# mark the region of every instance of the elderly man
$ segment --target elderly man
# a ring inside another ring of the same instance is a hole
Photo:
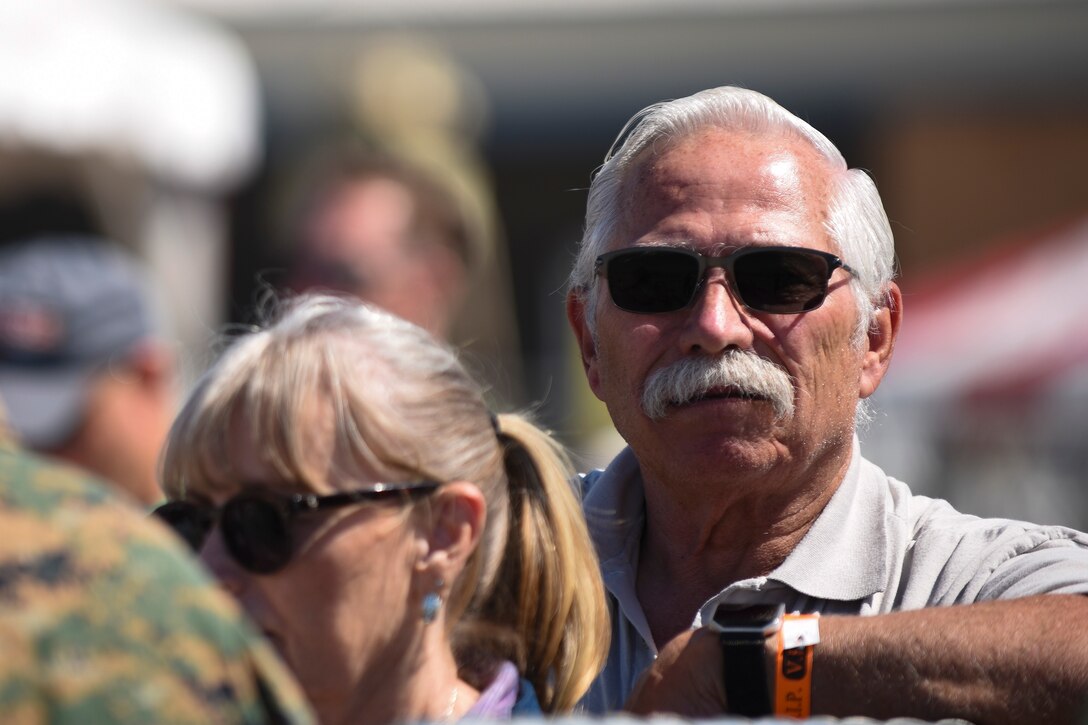
[[[591,712],[621,707],[649,667],[631,707],[702,716],[710,713],[959,717],[988,722],[1049,722],[1072,719],[1088,689],[1088,626],[1088,536],[1073,530],[967,516],[940,501],[919,497],[861,456],[854,423],[888,369],[902,314],[902,298],[893,278],[893,237],[875,186],[863,172],[851,169],[823,135],[764,96],[740,88],[719,88],[648,108],[638,115],[592,182],[585,231],[566,306],[590,384],[629,446],[606,469],[587,475],[585,506],[601,559],[614,619],[611,659],[585,702]],[[655,665],[659,648],[674,639]]]

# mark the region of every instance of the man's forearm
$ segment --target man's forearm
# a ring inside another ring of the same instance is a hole
[[[1049,595],[1015,600],[919,610],[867,617],[830,616],[820,619],[821,641],[815,648],[812,681],[812,714],[882,718],[912,717],[924,720],[960,718],[984,725],[1011,723],[1077,723],[1088,705],[1088,597],[1073,595]],[[683,633],[665,647],[630,697],[626,709],[639,714],[670,712],[685,716],[709,717],[726,711],[721,651],[716,634],[704,628]],[[769,642],[769,658],[778,643]]]
[[[912,611],[871,617],[825,617],[821,623],[822,643],[816,647],[813,668],[813,712],[838,716],[859,715],[881,718],[909,716],[925,719],[959,717],[978,723],[1074,722],[1083,710],[1088,689],[1088,596],[1050,595],[1024,599]]]

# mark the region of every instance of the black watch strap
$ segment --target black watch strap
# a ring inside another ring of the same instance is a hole
[[[723,656],[724,680],[728,713],[750,717],[761,717],[772,714],[771,697],[765,669],[765,638],[761,636],[750,638],[739,637],[732,633],[721,633],[720,637]]]

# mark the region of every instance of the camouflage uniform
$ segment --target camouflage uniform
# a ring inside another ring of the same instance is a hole
[[[7,723],[308,723],[314,721],[300,691],[267,644],[256,636],[231,598],[216,588],[180,547],[171,534],[75,471],[45,462],[0,440],[0,721]]]

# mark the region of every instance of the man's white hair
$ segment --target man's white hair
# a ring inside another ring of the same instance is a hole
[[[590,184],[583,238],[569,280],[569,289],[583,298],[587,326],[595,333],[595,317],[599,286],[595,279],[594,261],[614,243],[627,200],[622,196],[627,175],[637,160],[647,154],[661,154],[677,142],[707,127],[734,130],[760,135],[774,135],[806,140],[828,163],[835,175],[826,227],[839,255],[857,274],[851,281],[859,310],[855,341],[860,342],[877,309],[888,302],[888,293],[894,274],[894,247],[892,231],[875,184],[865,171],[849,168],[840,152],[824,135],[765,95],[743,88],[727,86],[706,90],[687,97],[651,105],[633,116],[623,128]]]

